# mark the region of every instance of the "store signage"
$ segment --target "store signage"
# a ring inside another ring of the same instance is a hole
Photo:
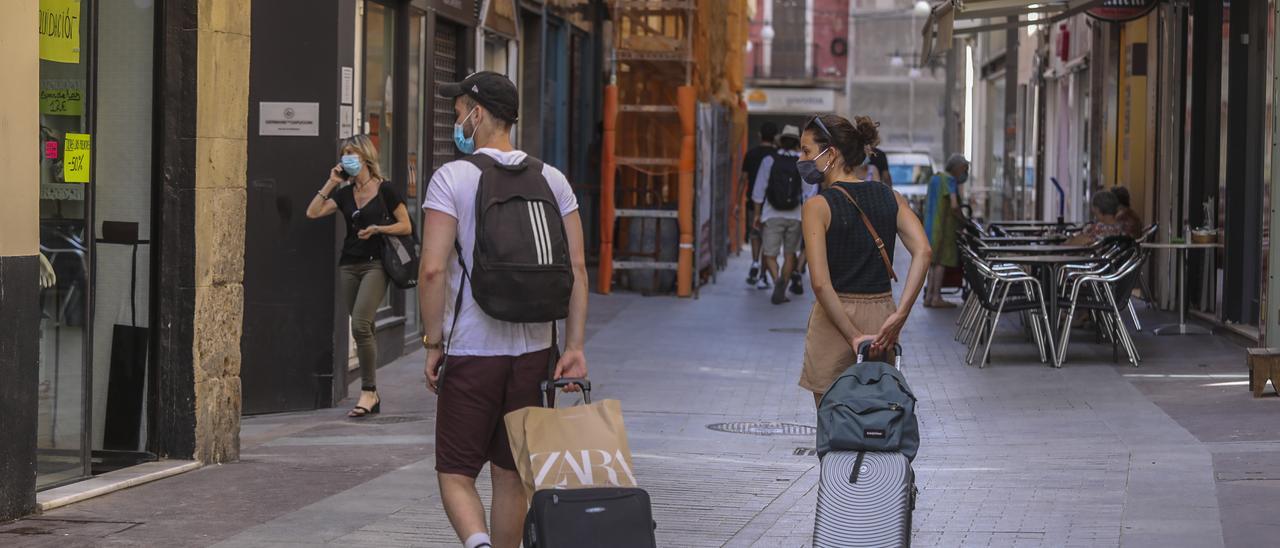
[[[745,91],[748,112],[755,113],[777,113],[810,114],[820,112],[830,112],[835,110],[835,91],[827,89],[799,88],[756,88]]]
[[[63,180],[68,183],[88,183],[91,159],[91,135],[85,134],[66,133],[64,139]]]
[[[83,103],[84,95],[79,82],[64,80],[42,80],[40,86],[40,113],[44,115],[77,116],[82,116],[84,112]]]
[[[1124,22],[1136,19],[1144,16],[1158,4],[1160,0],[1106,0],[1099,6],[1087,10],[1088,15],[1100,20],[1114,22]]]
[[[259,136],[319,136],[319,103],[261,102],[259,114]]]
[[[59,147],[58,146],[58,141],[54,140],[49,140],[44,143],[44,158],[51,160],[57,159]]]
[[[55,62],[76,64],[80,63],[81,19],[81,0],[39,0],[39,49],[40,59]]]
[[[339,138],[348,138],[352,136],[354,124],[353,119],[353,107],[350,105],[343,105],[339,107],[340,109],[340,114],[339,118],[340,122],[339,131]]]
[[[342,66],[341,69],[341,91],[340,104],[349,105],[353,103],[353,88],[354,74],[353,67]]]

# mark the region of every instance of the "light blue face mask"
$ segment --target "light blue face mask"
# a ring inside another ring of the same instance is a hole
[[[361,171],[363,164],[359,155],[353,154],[342,155],[341,163],[344,170],[348,175],[354,177]]]
[[[478,109],[478,107],[474,109],[459,123],[454,123],[454,133],[453,137],[456,147],[464,154],[470,154],[474,153],[476,147],[474,138],[477,128],[473,130],[471,137],[466,136],[464,130],[464,125]]]

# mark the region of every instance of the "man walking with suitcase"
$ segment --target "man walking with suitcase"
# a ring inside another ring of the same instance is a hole
[[[482,72],[441,88],[440,94],[455,101],[454,143],[468,157],[443,165],[432,177],[423,207],[426,211],[419,289],[427,353],[425,372],[429,389],[438,394],[436,424],[436,467],[444,509],[465,548],[518,548],[527,502],[510,448],[503,418],[510,411],[541,404],[541,382],[550,378],[586,377],[587,368],[583,350],[588,291],[581,221],[575,196],[563,173],[511,147],[510,132],[518,117],[519,95],[513,82],[498,73]],[[490,465],[494,493],[489,525],[474,481],[487,461]],[[558,357],[556,319],[565,319],[565,352]]]

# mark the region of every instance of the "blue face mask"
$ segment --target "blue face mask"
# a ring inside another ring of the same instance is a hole
[[[476,131],[474,127],[470,137],[465,136],[464,125],[471,117],[475,113],[477,109],[473,109],[461,122],[454,124],[454,133],[453,137],[456,147],[464,154],[470,154],[474,153],[476,147],[474,138]]]
[[[363,166],[360,156],[353,154],[342,155],[341,163],[344,170],[348,175],[354,177],[360,172]]]

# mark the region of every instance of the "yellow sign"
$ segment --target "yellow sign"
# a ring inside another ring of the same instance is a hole
[[[83,103],[84,95],[82,90],[74,87],[46,87],[42,85],[40,92],[40,113],[46,115],[82,116],[84,112]]]
[[[63,168],[64,172],[64,181],[68,183],[88,183],[90,174],[91,136],[87,134],[66,133],[64,141]]]
[[[39,43],[41,59],[55,62],[76,64],[80,63],[81,23],[81,0],[40,0],[39,13]]]

